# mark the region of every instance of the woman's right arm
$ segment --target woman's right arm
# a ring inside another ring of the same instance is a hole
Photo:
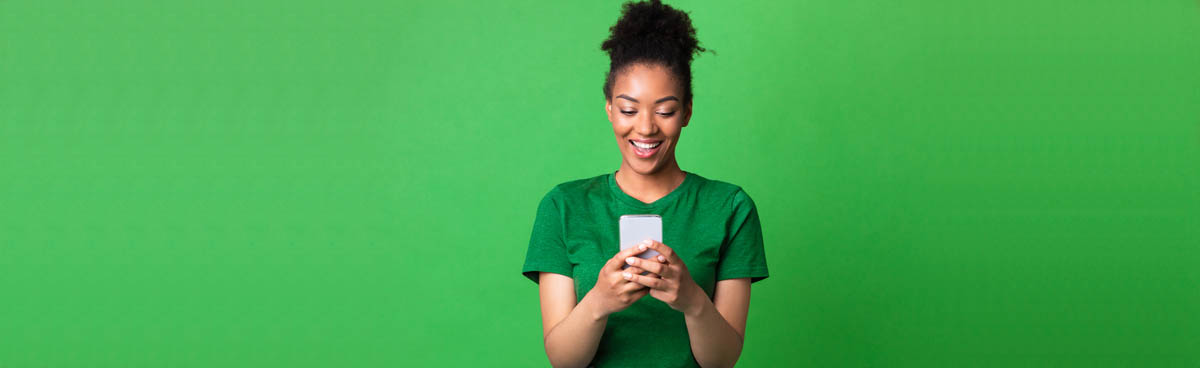
[[[598,311],[586,296],[577,306],[573,279],[564,275],[545,272],[540,272],[539,285],[543,323],[545,351],[553,367],[584,367],[592,360],[607,322],[607,317]]]
[[[622,276],[623,271],[638,274],[644,271],[634,266],[624,270],[620,268],[626,258],[640,253],[645,250],[634,247],[620,252],[607,262],[601,270],[596,285],[576,304],[574,279],[564,275],[545,272],[539,273],[539,291],[542,311],[545,349],[552,367],[586,367],[595,354],[607,323],[608,316],[627,307],[648,293],[649,289],[639,284],[627,281]]]

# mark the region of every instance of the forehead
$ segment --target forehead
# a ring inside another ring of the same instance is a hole
[[[633,64],[626,68],[615,77],[613,87],[613,95],[625,94],[640,100],[649,99],[656,99],[660,97],[673,96],[681,97],[678,84],[668,68],[655,64]]]

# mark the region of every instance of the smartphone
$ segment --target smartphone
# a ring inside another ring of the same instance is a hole
[[[648,238],[662,243],[662,220],[660,216],[651,214],[635,214],[633,215],[624,215],[619,218],[619,227],[620,249],[624,250],[635,246]],[[650,259],[660,254],[652,249],[648,249],[637,256],[644,259]],[[629,266],[628,264],[623,264],[623,269]]]

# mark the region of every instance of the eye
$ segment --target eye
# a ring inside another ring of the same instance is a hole
[[[636,114],[636,111],[627,111],[623,110],[620,112],[626,115],[631,116]]]
[[[675,113],[673,110],[672,112],[658,113],[660,116],[669,117],[673,116]]]

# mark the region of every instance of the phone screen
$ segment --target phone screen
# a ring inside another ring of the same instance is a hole
[[[662,243],[662,220],[660,216],[656,215],[624,215],[619,218],[620,244],[620,249],[624,250],[634,246],[646,239],[651,239]],[[638,255],[642,259],[649,259],[660,254],[653,250],[648,250]],[[621,268],[627,267],[627,264]]]

